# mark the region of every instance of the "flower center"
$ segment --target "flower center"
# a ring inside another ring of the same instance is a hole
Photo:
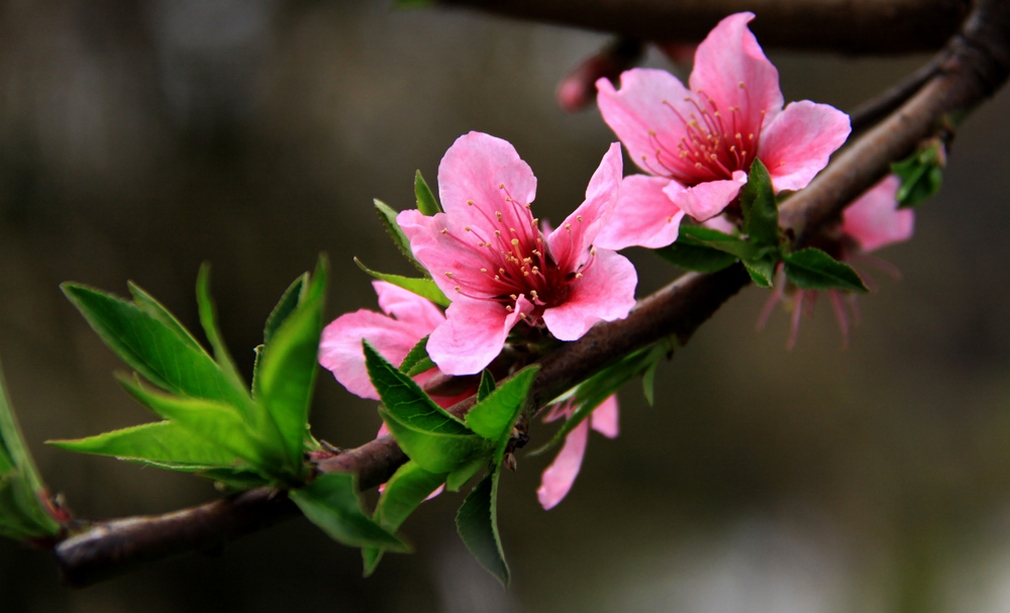
[[[760,110],[757,126],[749,125],[752,113],[737,106],[728,107],[725,114],[713,100],[702,91],[697,91],[696,96],[683,99],[694,108],[686,115],[664,99],[663,104],[683,124],[683,131],[679,141],[674,144],[660,140],[656,132],[651,129],[648,133],[650,141],[654,148],[658,168],[653,168],[644,155],[642,161],[653,174],[669,177],[686,186],[693,186],[703,182],[731,179],[734,171],[748,172],[757,152],[766,111]],[[738,87],[746,91],[746,85],[741,82]]]

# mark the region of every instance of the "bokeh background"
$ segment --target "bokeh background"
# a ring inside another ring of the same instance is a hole
[[[387,557],[374,577],[361,580],[359,552],[335,544],[304,520],[293,520],[215,551],[178,557],[81,591],[62,588],[48,553],[0,541],[0,607],[4,612],[343,611],[552,612],[556,611],[811,612],[1010,611],[1010,241],[1010,96],[1005,92],[979,109],[959,130],[943,192],[918,211],[916,240],[880,253],[904,272],[900,283],[877,273],[879,290],[859,300],[862,318],[846,351],[827,303],[803,323],[797,348],[786,351],[787,315],[780,309],[762,334],[754,326],[767,294],[751,287],[730,303],[658,372],[655,408],[647,407],[637,384],[622,391],[622,435],[614,442],[593,434],[581,476],[565,502],[546,513],[534,495],[546,457],[526,458],[502,480],[501,527],[515,582],[505,592],[473,562],[453,532],[457,494],[426,503],[404,528],[418,554]],[[167,512],[216,497],[205,480],[47,448],[45,439],[79,437],[150,420],[116,385],[110,373],[122,367],[60,294],[57,283],[70,279],[121,292],[132,278],[197,329],[193,287],[199,262],[210,259],[226,339],[248,374],[264,318],[286,285],[326,251],[334,264],[328,316],[376,305],[369,281],[351,262],[354,255],[378,269],[409,272],[373,216],[371,198],[409,208],[415,168],[433,181],[441,154],[463,132],[479,129],[511,140],[539,177],[538,215],[559,220],[581,201],[586,183],[613,137],[595,111],[566,116],[554,105],[554,87],[564,73],[608,40],[599,34],[439,9],[394,10],[389,2],[242,0],[54,0],[0,5],[0,350],[14,403],[45,478],[83,518]],[[926,57],[861,59],[771,51],[787,101],[808,98],[850,109],[924,62]],[[317,435],[343,447],[371,439],[379,423],[374,404],[349,395],[324,371],[311,420]],[[677,271],[645,252],[634,252],[643,295],[670,280]],[[672,68],[653,53],[647,63]]]

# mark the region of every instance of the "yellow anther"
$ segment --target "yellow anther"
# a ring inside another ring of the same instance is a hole
[[[469,226],[465,226],[465,231],[471,231],[471,227]]]
[[[459,286],[458,285],[454,288],[457,293],[459,293],[461,291]]]
[[[503,268],[499,268],[499,274],[505,274],[505,272]]]
[[[453,278],[453,274],[451,271],[447,271],[443,274],[445,274],[445,276],[451,279]]]
[[[513,301],[517,300],[517,295],[513,294],[510,294],[510,297]]]
[[[497,211],[496,210],[495,214],[498,221],[500,221],[502,220],[502,216],[501,212]]]
[[[505,186],[504,183],[500,183],[499,186],[500,189],[504,189]]]
[[[442,234],[446,234],[447,233],[447,229],[445,228],[444,227],[441,231]]]
[[[471,199],[469,200],[467,200],[467,205],[472,206],[474,205],[474,201]]]
[[[578,279],[582,278],[583,277],[582,273],[578,272],[575,274],[575,278]]]
[[[577,221],[580,222],[582,222],[582,216],[580,215],[577,216]]]
[[[482,267],[481,270],[480,268],[481,273],[486,273],[487,271],[487,269]]]
[[[566,223],[565,225],[565,229],[570,231],[571,225],[570,223]]]
[[[517,246],[519,244],[519,240],[517,238],[513,238],[511,241],[511,243],[513,246]]]
[[[506,305],[506,311],[510,313],[513,311],[513,307],[510,305]]]
[[[507,196],[505,200],[507,201],[505,202],[510,202],[512,201],[511,197]]]
[[[509,229],[511,233],[515,234],[516,232],[515,228],[511,228],[511,226]]]
[[[495,236],[501,236],[501,232],[499,230],[495,230]]]

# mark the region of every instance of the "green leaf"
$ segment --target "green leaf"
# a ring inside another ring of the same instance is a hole
[[[376,199],[374,203],[376,211],[388,234],[393,241],[399,251],[424,275],[431,278],[424,266],[414,257],[409,244],[409,240],[403,232],[396,220],[397,212],[381,201]]]
[[[487,454],[481,454],[476,456],[465,463],[460,465],[447,475],[446,480],[446,489],[451,492],[456,492],[476,474],[482,470],[488,463],[488,458]]]
[[[203,352],[203,348],[191,333],[178,321],[176,317],[151,295],[129,280],[127,284],[136,305],[141,309],[170,328],[185,342],[198,351]]]
[[[379,413],[399,445],[408,456],[430,472],[448,474],[460,467],[481,458],[485,460],[490,457],[495,445],[474,433],[465,434],[430,431],[398,418],[381,406]]]
[[[139,306],[95,289],[72,283],[65,283],[60,286],[68,298],[78,309],[96,332],[111,349],[132,368],[159,387],[182,395],[221,402],[248,410],[251,404],[248,394],[236,389],[209,355],[160,317],[154,315]]]
[[[497,522],[497,492],[500,473],[500,467],[496,467],[484,477],[467,497],[458,512],[456,519],[457,529],[465,545],[481,565],[507,587],[509,583],[509,569],[504,557]]]
[[[946,162],[946,153],[945,146],[940,138],[934,138],[923,145],[915,152],[906,159],[891,165],[891,169],[901,180],[901,186],[896,194],[896,198],[900,204],[900,208],[915,206],[936,194],[941,189],[943,178],[943,172]]]
[[[426,349],[426,345],[429,337],[425,336],[419,340],[404,358],[399,368],[400,372],[413,376],[414,373],[409,372],[417,365],[422,363],[426,360],[430,361]]]
[[[409,551],[409,547],[394,535],[373,521],[362,512],[353,475],[342,473],[331,473],[321,475],[307,485],[289,492],[289,496],[301,510],[306,517],[334,539],[346,545],[357,547],[378,547],[395,551]]]
[[[304,465],[302,458],[308,433],[308,417],[317,370],[316,366],[326,290],[328,264],[325,257],[321,256],[299,305],[278,328],[267,345],[260,352],[256,385],[256,397],[265,408],[276,425],[285,446],[289,470],[299,477]]]
[[[200,321],[209,342],[214,351],[215,360],[226,377],[244,394],[247,388],[221,336],[217,320],[216,306],[210,294],[210,264],[206,262],[201,265],[198,273],[196,289],[198,308]]]
[[[754,159],[748,175],[748,182],[741,188],[739,197],[743,216],[743,231],[753,243],[759,246],[771,246],[777,248],[779,244],[778,211],[770,176],[767,169],[759,159]]]
[[[287,288],[274,308],[268,317],[263,331],[264,344],[268,344],[273,336],[286,319],[295,309],[301,301],[304,289],[308,284],[309,273],[303,273]]]
[[[414,365],[406,374],[411,377],[412,377],[430,370],[437,367],[437,365],[430,358],[426,357]]]
[[[416,170],[414,185],[417,208],[423,215],[431,216],[443,211],[433,193],[423,178],[420,170]]]
[[[473,431],[490,441],[499,442],[502,438],[511,434],[511,429],[519,415],[525,407],[526,399],[530,387],[540,367],[535,365],[524,369],[506,381],[474,406],[465,416],[465,423]]]
[[[374,519],[380,526],[390,532],[395,532],[416,508],[444,482],[446,476],[429,472],[413,461],[409,461],[398,469],[386,484],[375,510]],[[365,547],[362,551],[366,577],[372,574],[380,561],[384,550],[376,547]]]
[[[410,278],[399,275],[378,272],[368,268],[359,260],[355,258],[355,262],[359,268],[374,278],[388,282],[429,300],[438,305],[446,307],[452,304],[444,294],[430,278]]]
[[[655,373],[658,365],[658,361],[655,361],[646,368],[642,378],[644,395],[649,406],[654,406],[654,387]]]
[[[238,460],[237,455],[221,446],[194,435],[191,430],[171,421],[162,421],[117,430],[82,439],[45,441],[50,445],[70,451],[115,457],[122,460],[145,463],[163,468],[187,472],[232,467]]]
[[[219,490],[225,493],[230,493],[257,488],[269,484],[268,480],[261,475],[253,471],[235,468],[212,468],[194,472],[198,476],[213,480]]]
[[[762,254],[763,250],[754,244],[737,237],[703,226],[682,226],[677,242],[682,242],[686,245],[707,247],[730,254],[740,259],[752,259]]]
[[[145,389],[139,383],[120,378],[120,383],[129,394],[160,416],[188,431],[192,438],[200,439],[232,454],[232,458],[241,458],[267,476],[283,473],[283,460],[272,446],[266,443],[249,426],[238,411],[232,406],[202,399],[182,397],[153,392]],[[180,462],[182,459],[168,459],[172,462]]]
[[[488,369],[483,369],[477,393],[477,401],[479,402],[484,400],[491,393],[496,390],[496,383],[494,377]]]
[[[701,245],[680,239],[668,246],[654,250],[657,255],[668,262],[685,270],[697,272],[715,272],[723,269],[733,264],[738,258],[732,254],[701,244]]]
[[[753,282],[759,287],[764,288],[771,288],[773,285],[773,279],[776,262],[773,258],[766,257],[742,261]]]
[[[823,251],[815,248],[808,248],[792,253],[785,257],[785,273],[788,280],[801,289],[817,290],[838,289],[866,293],[868,289],[854,269],[847,265],[836,260]]]

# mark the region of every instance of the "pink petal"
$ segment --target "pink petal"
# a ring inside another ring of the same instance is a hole
[[[431,334],[427,346],[429,355],[443,373],[451,375],[465,375],[479,373],[496,357],[503,347],[508,333],[518,320],[520,311],[528,315],[534,308],[523,296],[519,296],[514,313],[507,312],[504,305],[496,302],[459,297],[446,310],[446,321]]]
[[[594,410],[589,419],[591,424],[592,429],[611,439],[615,438],[619,433],[619,427],[618,423],[619,411],[617,395],[615,394],[609,397],[598,407]]]
[[[566,496],[579,472],[584,455],[589,431],[589,425],[587,421],[583,421],[568,434],[562,448],[554,461],[543,473],[541,484],[537,491],[538,500],[546,511],[556,506]]]
[[[450,300],[454,300],[464,286],[471,297],[494,297],[499,291],[485,271],[495,271],[499,265],[490,249],[478,247],[478,239],[460,225],[460,220],[442,212],[430,217],[415,210],[405,210],[398,214],[397,221],[410,242],[412,252],[417,260],[428,269],[434,281]]]
[[[726,17],[715,27],[698,47],[695,57],[695,64],[689,80],[691,90],[705,93],[725,116],[731,107],[739,107],[742,121],[737,123],[737,132],[758,134],[763,121],[765,126],[782,110],[783,98],[779,85],[778,71],[766,57],[756,39],[746,25],[754,18],[753,13],[743,12]]]
[[[378,297],[378,304],[385,314],[393,315],[399,321],[415,326],[417,330],[426,330],[421,336],[427,335],[445,320],[444,316],[437,306],[428,300],[395,285],[382,281],[373,281],[372,283]]]
[[[843,212],[842,232],[858,242],[863,252],[870,252],[893,243],[909,240],[914,232],[914,212],[910,209],[898,209],[896,195],[900,185],[900,179],[894,175],[889,175],[861,196]]]
[[[381,355],[395,365],[399,365],[410,350],[427,332],[407,322],[400,322],[381,314],[362,309],[356,312],[342,315],[325,327],[322,333],[319,350],[319,361],[322,366],[332,371],[338,381],[350,392],[364,398],[379,399],[366,371],[362,344],[362,340],[367,339]]]
[[[695,108],[684,101],[692,95],[676,77],[663,70],[637,68],[622,73],[620,81],[620,91],[616,91],[608,79],[597,80],[598,97],[597,102],[604,120],[611,128],[628,150],[631,159],[645,172],[655,175],[664,175],[668,174],[657,157],[657,140],[669,151],[677,151],[677,145],[686,134],[684,121],[669,106],[676,108],[686,119]]]
[[[481,132],[471,132],[458,138],[445,154],[439,166],[438,181],[441,203],[445,211],[462,225],[486,225],[498,210],[510,226],[518,228],[525,218],[517,214],[516,207],[523,207],[535,199],[536,179],[527,163],[523,161],[510,143],[502,139]],[[513,201],[506,201],[506,197],[511,197]]]
[[[735,224],[727,219],[723,214],[718,216],[712,217],[705,221],[702,225],[709,228],[728,234],[733,234],[737,229]]]
[[[572,213],[566,219],[557,230],[548,235],[547,242],[551,254],[561,270],[574,271],[578,269],[589,255],[588,251],[600,232],[606,227],[611,218],[622,187],[622,155],[619,143],[612,143],[593,176],[587,188],[585,201]]]
[[[736,198],[741,188],[746,182],[746,175],[741,171],[735,171],[731,180],[710,181],[686,188],[671,181],[664,189],[669,198],[684,212],[699,221],[704,221],[722,212],[728,204]]]
[[[594,258],[582,271],[582,278],[573,281],[568,299],[562,305],[544,310],[543,319],[549,331],[559,340],[570,341],[578,339],[598,321],[611,321],[626,317],[635,303],[634,293],[637,282],[637,273],[630,261],[612,251],[599,249]]]
[[[599,248],[617,250],[632,246],[638,246],[655,249],[668,245],[675,241],[679,232],[679,226],[684,214],[663,190],[672,181],[661,177],[651,177],[644,175],[630,175],[623,180],[619,199],[609,223],[596,239],[595,244]],[[682,186],[672,183],[682,190]]]
[[[846,114],[828,105],[804,101],[789,104],[777,118],[768,125],[761,138],[758,156],[769,170],[775,191],[803,189],[816,174],[826,166],[832,153],[844,143],[851,130],[849,118]]]

